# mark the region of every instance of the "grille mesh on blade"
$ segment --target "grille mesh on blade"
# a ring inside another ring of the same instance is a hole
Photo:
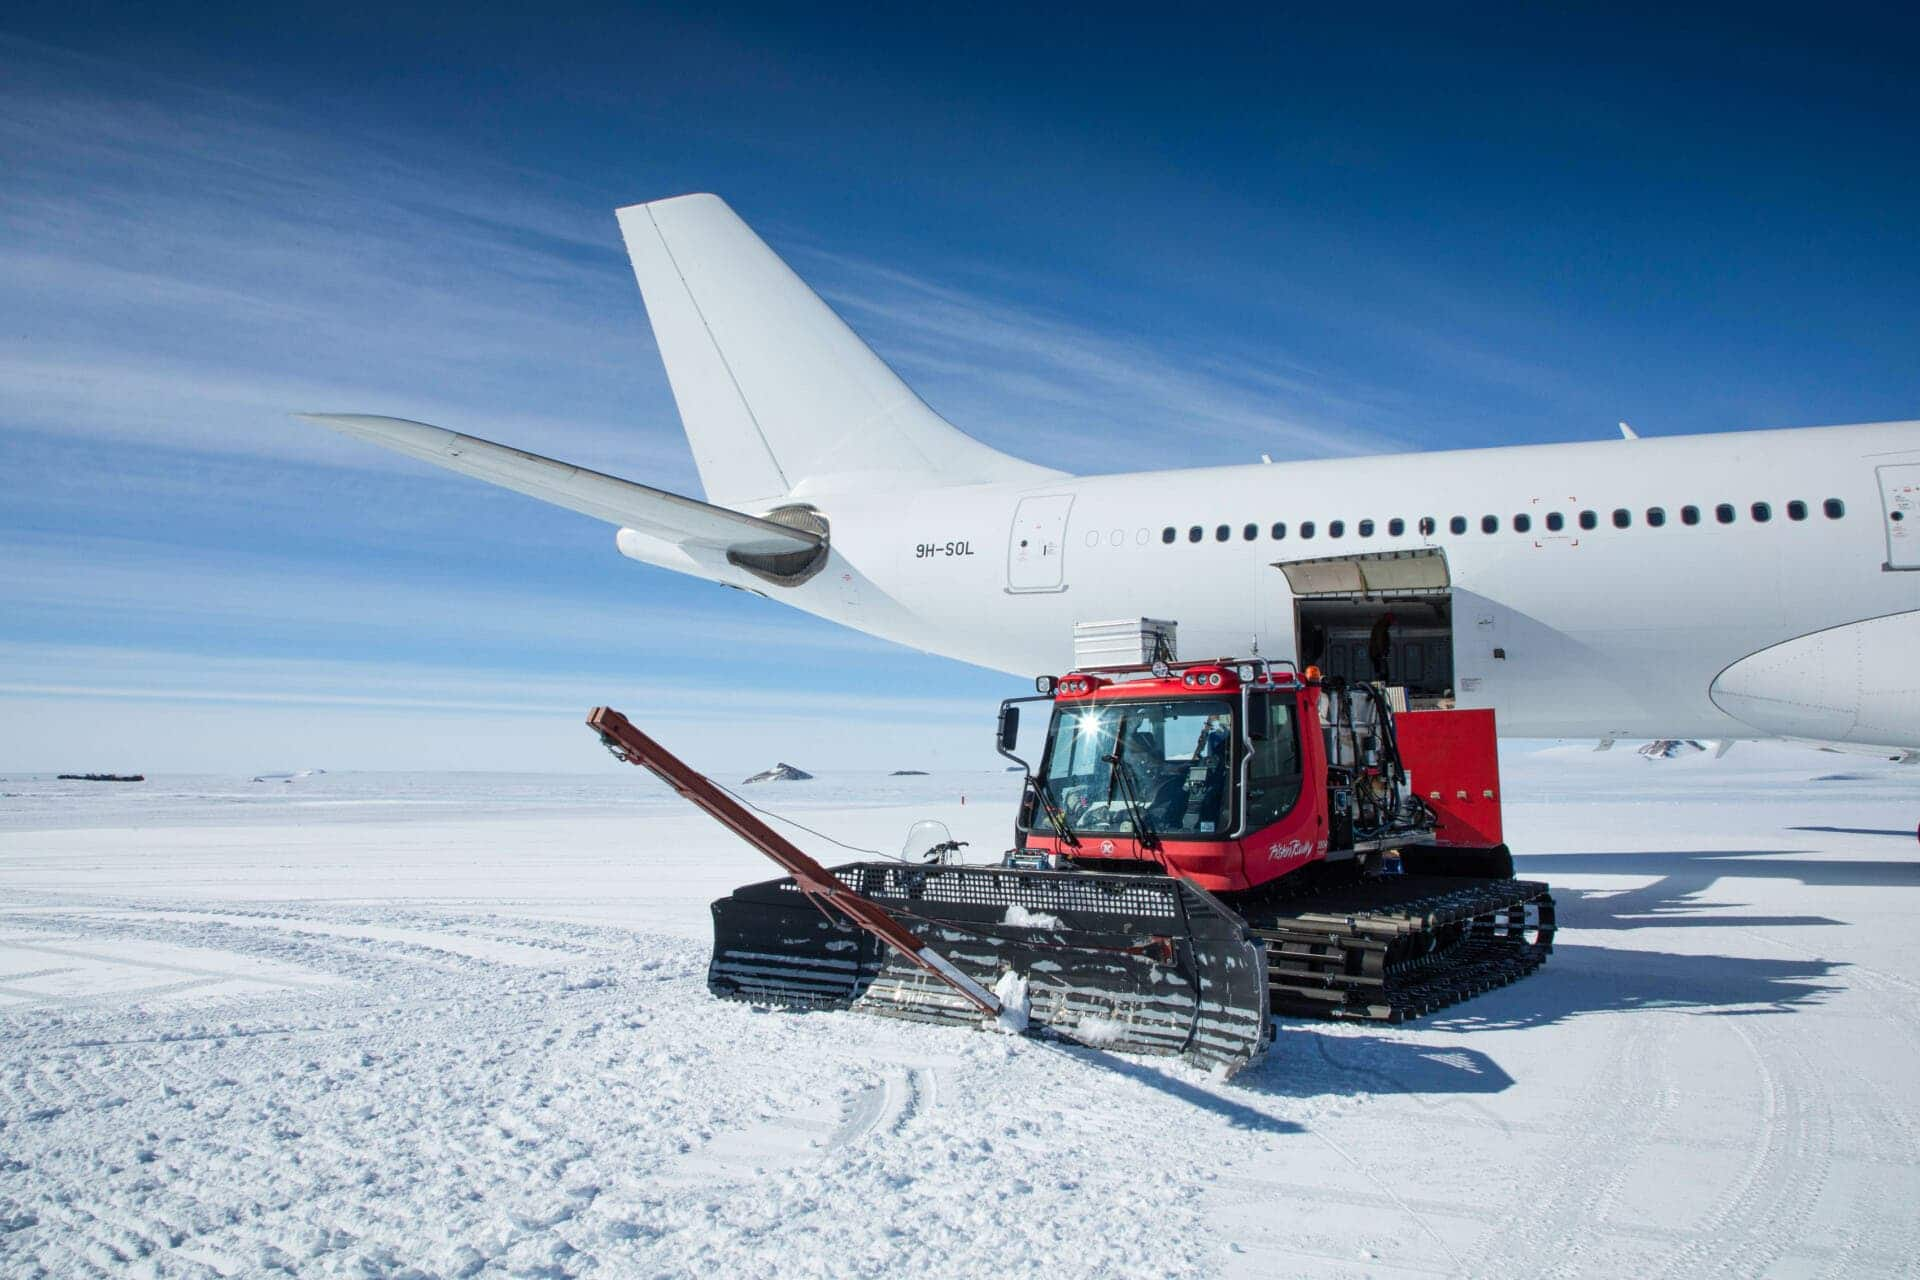
[[[1264,1047],[1269,1027],[1266,951],[1240,918],[1203,891],[1177,880],[971,867],[862,863],[832,869],[851,888],[878,903],[968,976],[990,988],[1011,970],[1027,982],[1029,1026],[1067,1039],[1116,1052],[1183,1056],[1199,1065],[1231,1072],[1249,1063]],[[717,996],[760,1003],[840,1008],[933,1022],[978,1024],[982,1016],[955,992],[859,931],[822,913],[788,878],[749,885],[714,903],[715,943],[708,983]]]

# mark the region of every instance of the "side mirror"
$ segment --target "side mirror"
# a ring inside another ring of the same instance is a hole
[[[1017,744],[1018,739],[1020,714],[1018,706],[1008,705],[1002,708],[999,722],[998,737],[1000,751],[1011,753]]]
[[[1247,697],[1247,740],[1256,742],[1263,741],[1268,737],[1271,723],[1270,692],[1265,690],[1249,690]]]

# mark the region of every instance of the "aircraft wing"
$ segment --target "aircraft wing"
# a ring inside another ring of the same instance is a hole
[[[419,422],[374,415],[309,413],[297,415],[325,427],[419,459],[686,548],[700,548],[725,553],[733,560],[813,553],[826,543],[822,536],[513,448]]]

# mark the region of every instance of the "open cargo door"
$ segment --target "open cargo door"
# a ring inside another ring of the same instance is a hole
[[[1319,666],[1327,676],[1361,681],[1378,679],[1403,688],[1411,708],[1451,706],[1455,684],[1452,594],[1449,567],[1441,549],[1423,548],[1417,550],[1368,552],[1277,562],[1293,595],[1297,657],[1301,664]]]
[[[1296,598],[1419,596],[1451,593],[1450,573],[1443,552],[1436,547],[1412,550],[1364,553],[1277,562]]]

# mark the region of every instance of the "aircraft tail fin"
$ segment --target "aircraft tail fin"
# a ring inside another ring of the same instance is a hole
[[[959,431],[934,412],[717,196],[698,193],[620,209],[618,219],[708,501],[743,508],[851,489],[926,488],[999,481],[1043,480],[1059,473],[993,450]]]

